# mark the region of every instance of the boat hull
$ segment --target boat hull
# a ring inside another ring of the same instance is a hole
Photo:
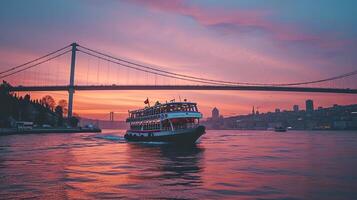
[[[196,142],[205,132],[205,127],[203,126],[199,126],[195,128],[189,128],[180,130],[161,132],[143,132],[127,131],[127,132],[124,137],[129,141],[134,141],[155,142],[164,142],[173,143],[188,144],[192,144]]]

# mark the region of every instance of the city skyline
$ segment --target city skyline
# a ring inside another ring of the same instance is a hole
[[[266,110],[265,112],[261,112],[260,109],[260,107],[257,107],[253,105],[251,108],[251,112],[236,115],[224,116],[230,118],[231,117],[238,116],[243,115],[241,116],[253,114],[254,115],[270,113],[277,112],[277,111],[282,112],[293,112],[291,111],[297,112],[301,112],[301,111],[305,112],[314,111],[322,109],[335,107],[340,105],[336,103],[325,107],[321,106],[316,106],[316,102],[312,99],[306,99],[303,103],[304,106],[301,106],[297,104],[292,104],[290,108],[285,109],[281,109],[281,108],[277,106],[275,109],[276,110]],[[218,113],[218,114],[214,114],[217,116],[221,116],[219,113],[220,113],[220,108],[216,106],[211,110],[211,116],[206,117],[207,119],[211,118],[212,119],[216,117],[213,117],[213,112]],[[312,102],[311,106],[312,104],[311,110],[309,110],[308,100]],[[350,104],[353,105],[357,105],[357,104]]]
[[[231,81],[266,82],[289,82],[315,80],[351,71],[356,67],[357,61],[354,55],[356,44],[355,34],[357,21],[353,16],[355,11],[354,0],[344,4],[332,1],[302,1],[285,4],[273,0],[268,6],[264,2],[236,1],[109,1],[104,4],[96,1],[73,1],[50,2],[41,0],[29,2],[6,1],[0,9],[2,17],[0,23],[1,27],[0,54],[0,66],[2,70],[20,64],[37,57],[44,53],[75,41],[120,56],[137,60],[184,74]],[[147,97],[154,102],[158,100],[163,102],[180,96],[199,103],[199,107],[205,116],[209,116],[211,105],[218,105],[223,116],[250,113],[252,103],[259,107],[261,112],[275,109],[277,104],[283,109],[287,109],[296,104],[302,107],[304,100],[310,98],[320,102],[318,106],[326,107],[335,104],[351,104],[356,103],[354,96],[350,95],[262,92],[183,91],[169,91],[81,92],[77,91],[75,95],[74,112],[85,117],[106,119],[110,111],[118,112],[118,119],[124,119],[127,115],[127,110],[136,109],[144,106],[143,102]],[[89,68],[86,59],[78,63],[76,81],[85,82],[96,78],[80,76]],[[45,66],[33,72],[56,78],[67,83],[68,76],[59,76],[55,71],[48,72]],[[61,66],[66,74],[69,69],[69,62],[64,59],[50,65]],[[67,92],[51,92],[55,99],[67,99]],[[36,78],[24,75],[20,78],[28,84],[36,82]],[[343,83],[353,88],[357,83],[355,79],[348,79]],[[45,93],[30,93],[35,98],[41,98]],[[115,81],[115,77],[99,77],[109,82]],[[19,78],[8,78],[16,82]]]

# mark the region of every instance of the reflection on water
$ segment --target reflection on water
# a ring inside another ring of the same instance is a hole
[[[204,154],[204,148],[196,146],[187,147],[183,147],[167,145],[163,144],[159,145],[143,144],[136,144],[132,143],[128,145],[128,151],[129,157],[128,161],[130,165],[137,166],[143,165],[145,168],[143,171],[149,172],[151,178],[153,172],[157,172],[158,176],[154,178],[156,178],[159,180],[163,180],[173,178],[180,178],[184,182],[177,182],[177,185],[189,185],[193,186],[200,183],[200,173],[203,169],[203,165],[202,161]],[[146,176],[135,175],[140,179],[146,179]]]
[[[133,187],[136,189],[135,193],[140,195],[136,197],[139,197],[143,194],[149,198],[161,197],[174,198],[183,198],[192,195],[191,193],[200,186],[202,185],[202,181],[201,174],[204,169],[204,148],[199,146],[185,147],[181,147],[164,144],[142,144],[129,143],[127,151],[128,155],[128,165],[136,168],[134,173],[130,174],[129,178],[134,184],[129,185],[124,185],[124,188]]]
[[[0,199],[30,198],[53,199],[86,199],[141,198],[214,199],[229,198],[252,199],[356,199],[357,195],[356,185],[357,181],[357,134],[352,132],[289,132],[284,134],[271,132],[251,131],[208,131],[199,144],[191,147],[181,147],[157,143],[127,143],[117,130],[100,134],[72,134],[16,135],[0,137]]]

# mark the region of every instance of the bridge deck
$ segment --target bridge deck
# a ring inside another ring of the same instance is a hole
[[[357,89],[341,88],[324,88],[302,87],[293,87],[261,86],[228,86],[206,85],[145,85],[100,85],[96,86],[92,85],[84,86],[86,85],[75,85],[73,90],[136,90],[230,90],[253,91],[268,91],[291,92],[305,92],[328,93],[338,93],[353,94],[357,94]],[[10,88],[10,91],[68,91],[71,87],[67,85],[68,86],[18,86]]]

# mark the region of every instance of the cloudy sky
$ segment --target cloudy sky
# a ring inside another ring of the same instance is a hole
[[[117,56],[146,63],[179,73],[222,80],[267,83],[282,83],[315,80],[349,72],[357,69],[357,1],[351,0],[336,1],[330,0],[269,0],[194,0],[190,1],[178,0],[125,0],[121,1],[69,0],[56,1],[40,0],[3,0],[0,4],[0,70],[15,66],[76,41],[80,44]],[[350,95],[256,92],[228,91],[224,92],[206,91],[153,91],[149,92],[133,91],[121,92],[115,91],[105,92],[75,92],[75,112],[81,115],[94,118],[109,118],[109,111],[115,111],[120,119],[124,118],[128,109],[141,108],[146,97],[153,101],[158,100],[163,101],[181,97],[197,102],[206,118],[210,115],[210,110],[216,105],[224,116],[249,113],[253,105],[263,112],[276,108],[291,109],[295,103],[303,107],[305,99],[312,98],[317,106],[329,106],[335,103],[342,104],[357,103],[354,96]],[[68,79],[68,56],[60,61],[51,63],[47,66],[42,66],[31,73],[10,77],[7,81],[39,84],[42,76],[52,80]],[[96,76],[94,69],[97,61],[82,57],[77,62],[77,83],[91,82]],[[356,79],[350,78],[322,86],[357,87]],[[118,77],[110,76],[107,83],[125,80],[130,83],[130,72],[117,70]],[[51,93],[56,99],[67,98],[67,93]],[[131,79],[144,79],[144,75],[138,78],[132,72]],[[36,98],[45,93],[31,93]],[[149,77],[142,82],[154,80]],[[100,74],[100,78],[104,79],[105,74]]]

